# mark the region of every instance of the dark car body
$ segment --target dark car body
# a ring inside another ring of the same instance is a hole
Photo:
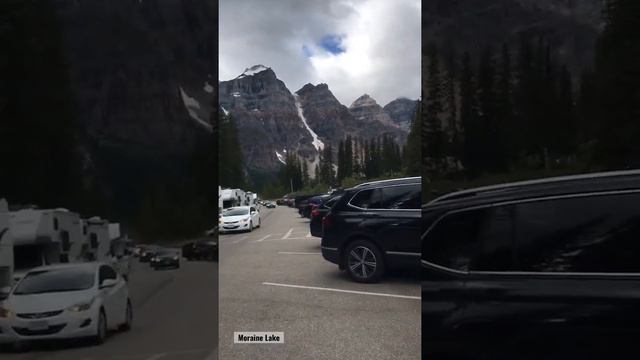
[[[423,207],[422,300],[422,318],[423,354],[424,358],[505,359],[607,358],[623,349],[637,350],[635,344],[640,334],[640,201],[640,171],[629,171],[564,177],[469,190],[441,197]]]
[[[321,247],[323,258],[338,265],[340,269],[346,269],[354,281],[367,282],[376,282],[381,278],[387,268],[415,267],[419,268],[420,261],[421,191],[421,178],[416,177],[381,181],[363,184],[347,190],[326,215],[323,220]]]
[[[330,195],[320,195],[309,198],[307,205],[303,210],[302,212],[302,216],[311,219],[311,213],[318,207],[333,196]]]
[[[276,203],[272,202],[267,202],[265,206],[267,208],[276,208]]]
[[[151,259],[150,262],[151,267],[155,269],[166,268],[180,268],[180,251],[176,249],[159,249]]]
[[[324,201],[319,205],[311,212],[310,231],[311,235],[315,237],[322,237],[322,220],[326,214],[330,211],[331,207],[341,198],[341,194],[337,196],[332,196]]]
[[[218,260],[218,241],[217,237],[207,237],[209,238],[204,238],[197,241],[188,243],[182,246],[182,251],[183,257],[189,260],[210,260],[208,261]]]
[[[158,249],[158,248],[151,246],[144,246],[140,252],[139,259],[140,262],[150,262],[151,258],[153,258]]]

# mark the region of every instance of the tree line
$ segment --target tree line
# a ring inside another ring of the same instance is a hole
[[[295,192],[318,193],[326,192],[329,188],[350,187],[359,181],[382,178],[409,176],[420,176],[420,151],[421,106],[418,105],[412,121],[409,134],[406,143],[402,146],[387,134],[367,139],[348,135],[344,138],[339,140],[337,152],[329,142],[321,150],[312,172],[306,160],[301,158],[291,151],[286,154],[276,182],[267,185],[262,191],[264,197],[272,198]]]
[[[468,51],[459,55],[454,51],[442,52],[434,44],[429,47],[426,56],[426,98],[424,103],[423,130],[423,165],[426,176],[433,178],[461,175],[471,179],[487,173],[502,173],[522,168],[535,169],[548,169],[554,167],[577,167],[587,169],[626,168],[637,161],[640,147],[634,139],[640,134],[638,105],[640,98],[638,88],[640,57],[638,36],[634,30],[639,14],[637,2],[626,0],[607,1],[605,14],[606,26],[598,41],[594,66],[583,70],[579,77],[575,77],[566,65],[559,61],[558,50],[543,36],[531,33],[521,33],[516,47],[512,48],[506,43],[497,48],[487,45],[478,59],[473,59]],[[580,78],[578,87],[574,82],[574,78]]]

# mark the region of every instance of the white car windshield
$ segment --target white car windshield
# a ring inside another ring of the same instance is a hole
[[[249,210],[247,209],[232,209],[225,211],[222,215],[224,216],[222,217],[235,216],[249,215]]]
[[[64,269],[58,269],[29,272],[16,287],[13,293],[15,295],[22,295],[48,293],[59,292],[76,291],[90,289],[94,284],[94,273],[85,269],[75,268],[68,268]]]

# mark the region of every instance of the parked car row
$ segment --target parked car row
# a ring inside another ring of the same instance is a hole
[[[217,225],[215,228],[206,232],[206,237],[193,242],[190,242],[182,246],[182,254],[184,258],[190,261],[193,260],[201,260],[218,261],[218,238],[219,228]]]

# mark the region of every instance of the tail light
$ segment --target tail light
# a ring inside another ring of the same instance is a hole
[[[319,210],[315,209],[311,212],[311,216],[314,217],[316,217],[320,215],[320,214]]]
[[[332,225],[331,217],[330,214],[327,214],[322,220],[322,226],[323,230],[325,229],[329,229]]]

